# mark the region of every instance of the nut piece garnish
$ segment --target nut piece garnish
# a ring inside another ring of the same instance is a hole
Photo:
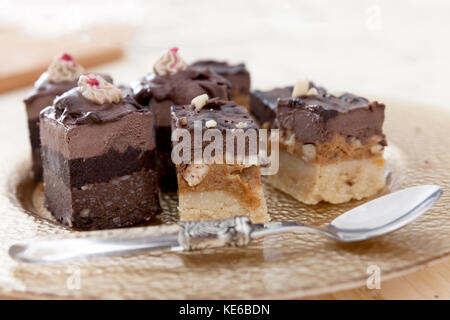
[[[308,161],[306,162],[314,160],[316,157],[316,148],[314,144],[304,144],[302,147],[302,156],[303,160]]]
[[[185,117],[183,117],[179,119],[179,122],[181,126],[186,126],[188,122],[188,119]]]
[[[309,81],[307,78],[303,78],[305,79],[298,80],[294,87],[292,95],[292,97],[298,97],[307,94],[309,89]]]
[[[308,96],[318,95],[318,92],[316,88],[311,88],[311,90],[310,88],[306,94]]]
[[[375,144],[377,145],[373,145],[370,149],[371,153],[374,154],[381,154],[383,151],[383,146],[379,144]]]
[[[202,94],[192,99],[191,104],[192,105],[194,106],[197,111],[200,111],[206,104],[209,99],[209,96],[206,94]]]
[[[240,123],[236,124],[236,128],[242,129],[247,127],[248,125],[248,123],[246,122],[238,122]]]
[[[352,146],[355,148],[361,148],[362,146],[362,144],[360,140],[356,138],[352,138],[351,141]]]
[[[208,120],[207,122],[206,120],[205,126],[209,128],[216,127],[217,123],[215,120]]]
[[[189,186],[193,187],[201,183],[202,181],[207,175],[209,171],[209,166],[205,164],[191,164],[189,165],[188,165],[183,173],[183,178],[185,179]]]

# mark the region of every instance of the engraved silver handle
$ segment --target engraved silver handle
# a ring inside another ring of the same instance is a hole
[[[222,220],[190,221],[184,221],[178,222],[181,228],[178,235],[178,242],[183,249],[188,251],[199,250],[207,248],[211,248],[229,246],[240,247],[247,246],[251,241],[251,234],[253,230],[253,225],[247,217],[243,216],[239,216]]]

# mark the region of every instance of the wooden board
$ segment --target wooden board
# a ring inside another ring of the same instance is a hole
[[[356,289],[340,291],[335,293],[311,297],[308,299],[320,299],[343,300],[353,299],[376,300],[411,299],[450,300],[450,258],[437,264],[411,274],[382,282],[380,290],[371,290],[366,287]]]
[[[131,37],[133,30],[132,26],[124,25],[111,25],[107,26],[97,26],[77,33],[69,34],[56,38],[43,38],[22,33],[18,30],[12,27],[2,27],[0,30],[0,42],[5,50],[0,50],[0,92],[2,92],[26,85],[32,84],[47,67],[53,58],[63,52],[67,52],[73,55],[77,62],[87,68],[121,58],[124,53],[124,46]]]

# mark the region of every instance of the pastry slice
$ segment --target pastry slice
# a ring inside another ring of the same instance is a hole
[[[239,143],[245,152],[245,159],[250,159],[251,143],[249,139],[238,142],[238,140],[230,140],[234,150],[229,150],[226,143],[228,134],[235,132],[246,134],[254,133],[253,137],[257,137],[257,127],[245,108],[230,101],[217,99],[209,99],[206,95],[194,98],[192,104],[172,107],[172,134],[173,146],[172,159],[177,165],[177,174],[179,198],[179,212],[181,220],[194,220],[223,219],[244,214],[252,221],[256,223],[264,222],[269,220],[259,168],[257,161],[253,162],[240,161],[237,156]],[[187,143],[185,139],[176,139],[183,132],[194,141],[195,134],[206,137],[208,130],[214,130],[215,135],[214,142],[222,145],[222,151],[210,152],[211,158],[206,152],[211,145],[206,138],[197,145],[193,142]],[[195,155],[198,151],[203,157],[195,161]]]
[[[59,222],[72,228],[85,230],[118,228],[149,223],[152,217],[160,211],[155,163],[154,115],[135,101],[130,89],[124,88],[119,89],[98,75],[80,75],[78,86],[68,91],[54,101],[54,105],[46,108],[40,113],[40,135],[42,143],[42,156],[45,197],[45,205]]]
[[[385,105],[348,93],[336,95],[329,94],[323,90],[317,90],[311,82],[300,81],[293,90],[294,97],[279,99],[276,111],[277,125],[280,131],[279,172],[275,175],[269,176],[269,183],[278,189],[307,204],[316,204],[321,201],[340,203],[355,199],[360,199],[374,195],[385,185],[383,151],[387,141],[382,130],[384,118]]]

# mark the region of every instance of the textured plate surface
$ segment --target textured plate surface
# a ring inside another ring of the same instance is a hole
[[[450,113],[427,106],[416,106],[408,102],[384,100],[388,106],[385,128],[389,144],[386,154],[389,176],[389,190],[415,185],[431,183],[440,185],[445,192],[438,204],[425,215],[413,223],[394,233],[362,243],[340,244],[313,234],[275,235],[255,242],[250,247],[236,249],[228,248],[181,254],[174,253],[152,254],[122,258],[118,257],[72,263],[41,265],[20,264],[10,259],[6,252],[13,243],[43,236],[84,236],[88,233],[69,231],[41,217],[49,214],[42,207],[42,189],[29,179],[30,163],[24,116],[19,109],[7,108],[0,127],[0,138],[4,153],[0,159],[0,294],[18,297],[117,298],[190,298],[199,299],[222,298],[292,298],[324,293],[363,285],[368,277],[366,268],[376,264],[381,270],[381,279],[385,280],[417,269],[447,256],[450,251],[450,141]],[[341,213],[361,203],[356,201],[341,205],[328,205],[306,206],[266,186],[266,196],[272,220],[294,220],[313,225],[325,225]],[[118,233],[127,235],[140,234],[157,234],[174,228],[170,224],[176,220],[176,198],[164,196],[163,203],[165,211],[152,227],[90,232],[102,236]],[[17,94],[5,97],[1,102],[18,105]]]

